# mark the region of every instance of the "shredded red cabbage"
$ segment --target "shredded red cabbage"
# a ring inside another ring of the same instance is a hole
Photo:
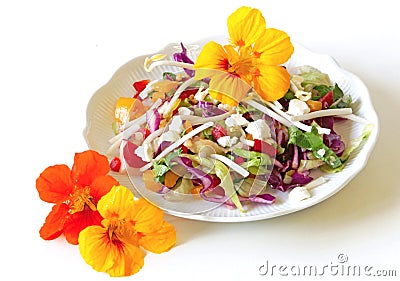
[[[155,153],[154,152],[154,157],[156,157],[164,150],[169,146],[171,145],[171,142],[169,141],[162,141],[159,145]]]
[[[235,204],[231,201],[229,197],[225,195],[225,191],[219,186],[214,186],[215,180],[209,175],[197,168],[194,168],[190,159],[186,157],[177,156],[170,161],[176,163],[185,167],[190,174],[190,177],[196,185],[200,182],[203,187],[200,191],[200,195],[203,199],[211,202],[218,203],[226,205],[230,207],[235,207]],[[254,195],[247,198],[247,197],[238,196],[241,202],[246,202],[246,201],[266,204],[270,204],[275,201],[275,197],[270,194],[263,194],[261,195]]]
[[[156,131],[159,127],[161,120],[161,116],[157,109],[155,109],[148,111],[146,114],[146,121],[150,132],[152,132]]]
[[[340,136],[334,130],[334,126],[335,118],[333,117],[321,117],[314,120],[322,127],[331,129],[331,133],[328,135],[323,135],[323,140],[325,145],[329,147],[336,155],[340,157],[343,153],[345,148],[345,145]]]
[[[210,117],[220,115],[226,113],[226,111],[217,107],[213,103],[204,101],[199,101],[197,105],[197,107],[204,109],[202,112],[203,117],[207,118]]]
[[[212,187],[213,181],[212,177],[201,170],[193,167],[192,162],[189,158],[185,157],[177,156],[170,161],[170,163],[174,163],[173,162],[185,167],[190,174],[191,175],[190,179],[194,180],[195,179],[200,180],[203,187],[202,190],[205,191]]]
[[[194,62],[189,58],[187,54],[187,50],[181,42],[182,52],[176,53],[173,54],[174,60],[180,62],[188,63],[190,64],[194,64]],[[194,70],[186,69],[183,70],[191,77],[195,76],[194,75]]]
[[[301,160],[308,160],[307,150],[301,148],[295,145],[291,144],[288,145],[288,132],[286,127],[282,126],[277,122],[275,122],[275,131],[277,144],[284,148],[286,150],[284,152],[276,156],[273,169],[271,174],[269,178],[268,177],[268,182],[273,189],[277,189],[285,192],[289,189],[298,186],[306,184],[314,179],[309,175],[310,171],[305,171],[300,173],[298,170]],[[289,183],[287,183],[287,178],[284,183],[285,176],[289,171],[291,174],[291,179]]]

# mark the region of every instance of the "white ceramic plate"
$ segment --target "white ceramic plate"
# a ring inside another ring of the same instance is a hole
[[[375,144],[379,130],[378,125],[378,118],[371,102],[367,88],[358,77],[340,67],[331,56],[313,53],[299,44],[294,43],[295,51],[291,58],[286,65],[289,72],[296,66],[305,65],[310,65],[328,74],[333,82],[337,83],[344,92],[351,95],[353,102],[352,108],[354,113],[366,119],[375,125],[373,132],[363,146],[353,152],[344,169],[340,173],[325,175],[327,182],[313,189],[311,198],[298,202],[288,201],[288,194],[278,191],[270,192],[277,197],[276,202],[270,205],[264,204],[255,204],[247,205],[247,210],[244,214],[221,205],[206,212],[201,213],[188,211],[182,212],[172,208],[162,208],[165,212],[173,215],[197,220],[227,222],[251,221],[271,218],[301,210],[325,200],[339,191],[364,168]],[[114,119],[114,107],[118,98],[122,96],[131,97],[134,93],[132,86],[133,82],[143,79],[160,79],[164,71],[170,71],[175,72],[181,70],[174,67],[158,67],[148,74],[143,67],[144,58],[150,55],[144,55],[133,59],[121,67],[108,82],[95,93],[89,102],[87,109],[87,123],[83,133],[89,148],[105,154],[109,146],[108,141],[113,135],[111,125]],[[346,144],[353,138],[358,137],[365,126],[346,119],[346,121],[335,124],[335,130],[339,133]],[[113,174],[122,184],[130,188],[135,194],[139,194],[128,176]],[[180,45],[177,43],[171,43],[158,52],[168,54],[170,59],[176,50],[174,47]],[[201,46],[210,40],[206,39],[192,44]],[[135,185],[143,185],[140,178],[135,180]],[[218,38],[212,38],[216,41],[222,41]],[[196,50],[192,55],[196,56]]]

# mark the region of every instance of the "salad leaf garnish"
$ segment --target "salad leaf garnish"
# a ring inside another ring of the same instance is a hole
[[[214,165],[214,171],[216,175],[221,181],[220,185],[224,190],[226,194],[226,195],[230,196],[230,198],[235,205],[239,210],[239,211],[244,212],[244,210],[239,199],[236,191],[234,185],[232,178],[230,175],[229,169],[221,162],[217,160],[215,160]]]
[[[310,91],[317,85],[323,85],[330,86],[332,85],[330,79],[328,75],[313,67],[309,66],[303,66],[299,68],[300,73],[293,76],[296,76],[300,78],[301,84],[305,91]]]
[[[312,99],[314,100],[318,100],[324,96],[332,90],[333,90],[331,86],[323,85],[317,85],[313,88],[314,90],[312,95]]]
[[[163,75],[163,79],[166,80],[176,81],[176,74],[175,74],[171,72],[164,72]]]
[[[173,165],[173,163],[171,163],[171,160],[178,156],[182,153],[182,149],[178,148],[165,156],[165,158],[163,158],[158,161],[153,163],[154,180],[157,182],[163,183],[164,181],[165,174],[170,170]]]
[[[358,138],[352,139],[340,158],[343,163],[347,161],[349,158],[352,152],[359,147],[367,140],[371,133],[374,127],[374,124],[369,124],[367,125],[366,125],[362,133]],[[338,167],[333,169],[333,168],[327,165],[323,165],[325,166],[320,167],[321,171],[329,173],[336,173],[342,171],[344,167],[344,165]]]
[[[341,159],[328,147],[324,144],[323,139],[318,133],[317,127],[313,124],[311,132],[303,132],[299,129],[297,127],[293,126],[289,128],[289,144],[293,144],[306,149],[312,151],[314,156],[318,159],[322,160],[332,168],[336,168],[342,165]]]
[[[165,164],[164,160],[159,160],[161,161],[156,162],[153,164],[154,180],[157,182],[163,183],[164,181],[165,174],[171,169],[166,165]]]
[[[335,86],[320,85],[316,85],[313,89],[312,99],[315,100],[319,100],[331,91],[332,91],[333,95],[333,103],[337,102],[336,104],[331,106],[330,108],[345,108],[349,107],[352,101],[352,100],[350,96],[345,96],[342,90],[338,85],[338,84],[333,85]]]
[[[175,150],[165,156],[165,162],[168,167],[171,167],[172,165],[171,160],[178,156],[182,154],[182,150],[183,149],[179,148]]]
[[[244,163],[240,164],[241,167],[247,169],[250,173],[254,175],[269,174],[270,170],[265,166],[272,165],[272,161],[269,155],[259,152],[246,150],[239,148],[234,148],[233,150],[233,154],[243,158],[247,160]]]

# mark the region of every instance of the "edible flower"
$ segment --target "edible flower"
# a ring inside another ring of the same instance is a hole
[[[68,242],[72,244],[77,244],[79,233],[88,226],[93,225],[100,225],[102,219],[97,209],[97,204],[101,197],[110,191],[113,186],[118,185],[118,182],[112,176],[107,175],[110,169],[107,157],[92,150],[88,150],[81,153],[75,153],[73,168],[71,169],[66,165],[57,165],[51,166],[45,169],[36,180],[36,187],[40,197],[43,201],[55,204],[46,219],[39,232],[41,237],[46,240],[52,240],[64,234]]]
[[[228,104],[235,105],[242,100],[252,86],[262,98],[267,101],[274,101],[279,99],[285,95],[290,85],[290,76],[286,69],[280,65],[284,63],[291,57],[294,50],[289,37],[285,32],[272,28],[266,28],[266,23],[264,18],[258,9],[247,7],[241,7],[229,16],[227,21],[230,38],[230,44],[223,46],[213,41],[208,42],[202,49],[195,63],[194,67],[196,71],[195,75],[195,79],[211,78],[210,85],[211,95],[216,99],[222,102],[228,101]]]
[[[135,200],[131,191],[123,186],[114,186],[109,193],[102,197],[98,203],[98,209],[103,219],[100,225],[89,226],[80,233],[79,238],[79,250],[84,260],[96,270],[101,272],[105,272],[112,276],[128,276],[137,273],[142,267],[144,263],[144,256],[139,246],[155,253],[161,253],[169,250],[176,242],[176,235],[173,226],[163,220],[163,214],[160,209],[150,204],[144,199]]]

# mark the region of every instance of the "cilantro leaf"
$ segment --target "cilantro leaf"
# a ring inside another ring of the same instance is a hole
[[[293,126],[289,128],[289,144],[293,144],[305,149],[312,151],[314,156],[318,159],[322,160],[332,168],[336,168],[342,165],[342,161],[329,147],[324,144],[322,136],[319,135],[317,129],[315,125],[313,125],[311,132],[303,132],[299,129],[297,127]]]
[[[157,182],[161,183],[165,182],[164,181],[165,174],[171,169],[169,167],[165,165],[165,162],[160,160],[160,161],[153,163],[154,180]]]
[[[161,159],[158,161],[153,163],[154,180],[157,182],[164,183],[164,179],[165,175],[171,168],[171,160],[178,156],[182,153],[182,150],[183,149],[179,148],[175,150],[166,155],[166,157]]]
[[[318,85],[313,88],[313,91],[314,89],[312,96],[312,100],[318,100],[324,96],[332,90],[332,87],[325,85]]]
[[[344,95],[343,91],[339,88],[338,84],[336,83],[333,89],[333,100],[336,101],[343,97]]]

